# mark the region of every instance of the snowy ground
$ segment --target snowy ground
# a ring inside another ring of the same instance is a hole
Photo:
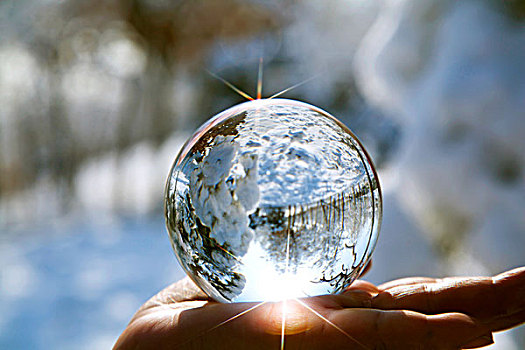
[[[141,221],[125,220],[104,224],[85,221],[57,230],[34,228],[29,232],[20,232],[0,242],[0,349],[109,349],[138,307],[151,296],[168,284],[184,276],[172,252],[162,217]]]
[[[297,20],[283,36],[283,45],[288,45],[287,55],[297,58],[294,82],[322,71],[323,79],[304,86],[308,100],[321,106],[331,100],[336,83],[346,82],[354,73],[366,102],[397,118],[402,127],[399,149],[392,162],[397,175],[380,174],[385,190],[384,221],[374,258],[374,267],[366,278],[376,283],[409,275],[442,276],[452,274],[496,273],[525,263],[523,254],[525,222],[522,215],[525,204],[524,90],[523,47],[525,36],[524,23],[514,23],[493,9],[489,2],[420,0],[392,0],[349,8],[346,0],[335,1],[332,7],[310,0],[297,12]],[[148,298],[165,285],[183,276],[170,248],[162,217],[147,218],[147,214],[160,208],[163,182],[176,152],[185,139],[185,135],[173,135],[158,151],[146,142],[136,145],[119,156],[110,152],[89,160],[80,167],[74,184],[78,205],[73,211],[118,211],[148,219],[104,219],[92,214],[48,227],[47,221],[54,221],[61,193],[53,188],[45,177],[15,197],[0,203],[0,349],[109,349],[136,309]],[[0,72],[10,90],[5,99],[31,105],[29,76],[39,76],[36,64],[21,47],[0,52],[5,69]],[[497,337],[493,349],[523,350],[525,326]],[[439,257],[428,242],[453,241],[460,232],[457,255]],[[276,91],[286,84],[270,71],[265,76],[265,91]],[[8,110],[1,117],[8,130],[7,115],[18,121],[18,114]],[[187,108],[190,92],[181,95],[179,108]],[[26,222],[29,211],[33,227],[12,227]],[[13,70],[7,62],[16,62],[20,70]],[[354,72],[350,63],[357,49]],[[16,133],[9,132],[8,138],[16,139]],[[375,22],[376,5],[380,14]],[[326,74],[321,67],[331,67]]]

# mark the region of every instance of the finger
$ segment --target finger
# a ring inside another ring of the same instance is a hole
[[[500,317],[492,319],[489,324],[492,331],[495,332],[505,330],[525,323],[525,310],[523,310],[518,312]]]
[[[345,293],[348,291],[358,290],[365,291],[376,294],[380,292],[380,290],[373,284],[369,282],[361,280],[356,280],[342,292]]]
[[[432,283],[419,283],[395,286],[384,290],[374,297],[372,301],[372,307],[383,309],[407,309],[430,314],[449,312],[461,312],[478,318],[489,325],[493,322],[493,326],[510,326],[517,325],[525,320],[516,319],[514,316],[525,310],[525,268],[520,268],[499,275],[493,278],[489,277],[449,278],[438,280]]]
[[[423,348],[442,349],[457,349],[481,337],[490,335],[486,328],[467,315],[456,313],[451,313],[429,316],[416,312],[396,310],[388,311],[369,309],[348,309],[339,311],[339,315],[332,318],[333,322],[345,330],[360,343],[367,348],[394,349],[419,349]]]
[[[325,296],[330,298],[333,303],[336,305],[331,307],[335,309],[340,308],[367,308],[371,307],[372,303],[372,299],[375,294],[364,290],[355,289],[357,290],[349,290],[337,295],[333,295]],[[330,304],[325,304],[326,307],[330,308]]]
[[[189,277],[185,277],[162,290],[141,306],[132,319],[132,321],[143,314],[148,312],[153,308],[157,307],[160,305],[168,305],[188,301],[210,301],[210,299]]]
[[[392,281],[387,282],[377,287],[382,290],[383,290],[392,288],[397,287],[423,283],[434,283],[438,281],[437,279],[428,277],[407,277],[409,278],[404,278]]]
[[[494,343],[493,334],[489,333],[474,339],[468,342],[461,347],[463,349],[475,349],[483,347],[490,345]]]
[[[169,286],[156,295],[157,300],[164,303],[169,303],[192,300],[211,300],[188,276]]]

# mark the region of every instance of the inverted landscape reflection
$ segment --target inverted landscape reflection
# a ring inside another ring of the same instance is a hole
[[[381,197],[377,176],[368,155],[354,135],[334,118],[317,108],[298,101],[279,99],[250,101],[231,108],[209,121],[195,133],[176,160],[168,181],[166,191],[166,215],[168,228],[174,249],[183,267],[194,281],[213,298],[222,302],[272,300],[337,292],[352,282],[360,273],[369,259],[376,242],[381,219]],[[270,291],[267,286],[279,285]]]

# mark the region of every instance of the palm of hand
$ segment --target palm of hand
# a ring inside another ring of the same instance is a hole
[[[287,301],[283,313],[283,303],[244,303],[222,304],[211,301],[187,278],[178,282],[163,290],[141,307],[115,345],[116,349],[280,349],[285,345],[286,349],[455,349],[480,347],[492,343],[492,332],[509,328],[525,322],[525,267],[490,278],[454,278],[439,280],[427,278],[413,278],[394,281],[378,287],[366,282],[358,281],[340,295],[330,295]]]

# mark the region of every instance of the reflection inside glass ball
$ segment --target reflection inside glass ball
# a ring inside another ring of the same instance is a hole
[[[183,268],[198,286],[212,298],[220,302],[278,300],[339,292],[347,286],[362,272],[372,253],[378,236],[382,207],[379,180],[368,155],[354,135],[336,119],[318,108],[298,101],[283,99],[260,99],[237,105],[217,115],[202,126],[185,145],[175,161],[167,181],[165,204],[167,227],[174,250]]]

